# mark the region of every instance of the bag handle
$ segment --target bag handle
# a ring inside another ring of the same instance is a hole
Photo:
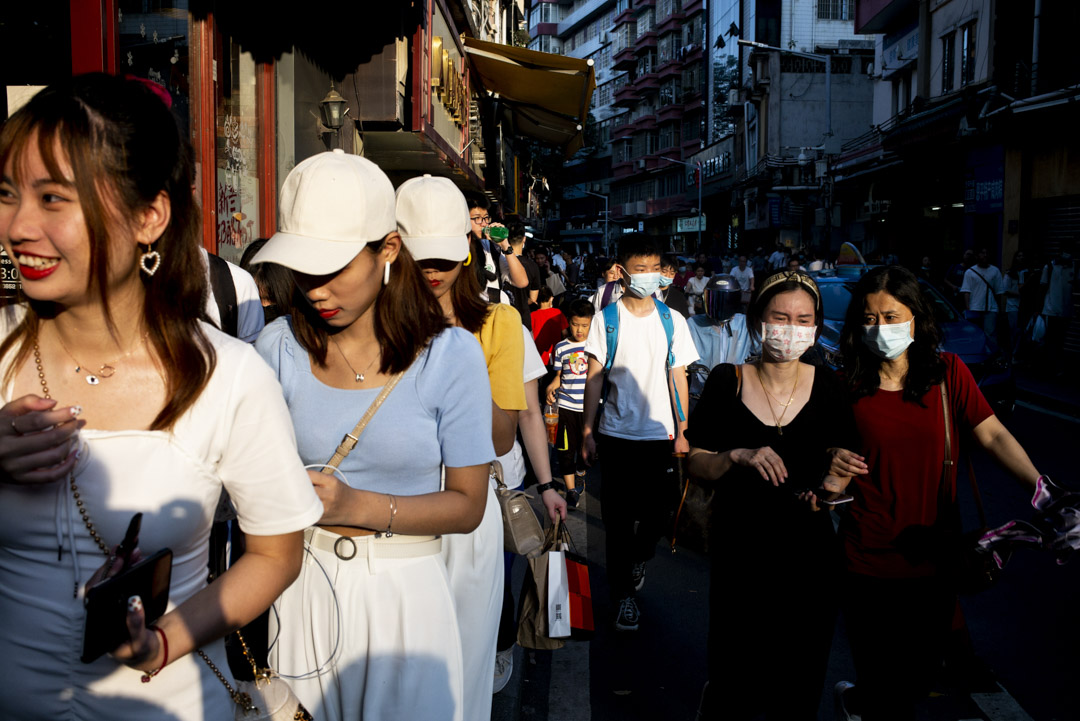
[[[941,484],[939,490],[939,509],[945,506],[943,502],[948,500],[947,494],[947,484],[950,467],[955,465],[952,456],[952,434],[951,411],[945,381],[939,384],[941,395],[944,421],[945,425],[945,451]],[[970,456],[967,461],[968,476],[981,526],[985,528],[987,524],[985,512],[973,465]]]
[[[320,472],[326,474],[333,474],[340,464],[357,445],[359,437],[377,411],[406,372],[402,371],[390,377],[374,401],[368,408],[350,433],[346,433],[334,454]]]

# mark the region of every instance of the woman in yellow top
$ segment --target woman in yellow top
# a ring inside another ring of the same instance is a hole
[[[513,447],[519,412],[528,409],[523,378],[524,340],[520,316],[514,308],[504,304],[488,305],[482,297],[482,289],[471,266],[468,238],[470,222],[466,198],[448,178],[425,176],[408,180],[398,188],[396,212],[399,232],[405,245],[418,262],[449,323],[472,332],[482,346],[492,392],[492,437],[497,455],[507,454]],[[487,507],[481,524],[473,533],[443,536],[443,551],[462,635],[462,649],[465,684],[464,719],[485,719],[490,717],[497,635],[504,586],[502,520],[493,489],[489,489]]]

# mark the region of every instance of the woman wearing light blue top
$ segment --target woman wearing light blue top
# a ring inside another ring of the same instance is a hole
[[[319,719],[394,718],[463,719],[463,677],[459,633],[445,568],[440,556],[441,534],[469,532],[478,525],[485,507],[488,466],[494,455],[490,434],[474,432],[491,426],[491,395],[479,344],[467,331],[448,327],[396,231],[393,188],[384,173],[366,159],[337,152],[318,155],[295,167],[281,189],[282,227],[253,262],[275,262],[293,269],[297,287],[291,315],[268,324],[255,346],[278,375],[296,428],[298,447],[326,511],[318,526],[307,533],[307,561],[299,579],[278,600],[271,618],[271,666],[288,679],[305,706]],[[320,471],[386,386],[398,373],[404,373],[332,476]],[[445,467],[445,490],[441,490],[441,468]]]

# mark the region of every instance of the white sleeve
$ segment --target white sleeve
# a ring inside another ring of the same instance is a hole
[[[674,329],[672,348],[674,356],[674,362],[673,367],[686,367],[698,360],[700,356],[689,332],[687,322],[679,313],[673,313],[672,318]]]
[[[1004,287],[1003,278],[1001,272],[995,268],[996,271],[993,286],[994,284],[994,294],[999,295],[1004,293]]]
[[[537,351],[535,342],[529,330],[521,326],[524,339],[523,380],[525,383],[543,377],[546,373],[546,368],[539,352]]]
[[[972,293],[974,290],[973,286],[975,282],[975,274],[969,269],[965,272],[960,290],[961,293]]]
[[[224,427],[228,434],[217,470],[235,505],[240,526],[245,533],[256,535],[276,535],[298,531],[317,522],[322,514],[322,507],[299,457],[291,418],[279,384],[270,368],[251,347],[243,347],[226,397],[222,398],[223,411],[228,414]]]
[[[603,366],[606,362],[607,340],[603,312],[598,312],[593,316],[584,349],[586,354],[593,357]]]
[[[237,330],[239,339],[252,344],[264,326],[265,322],[261,299],[257,285],[251,274],[230,262],[228,266],[231,274],[237,297],[237,307],[238,319]]]

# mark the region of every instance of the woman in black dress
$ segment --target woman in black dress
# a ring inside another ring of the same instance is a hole
[[[749,309],[748,326],[763,342],[761,361],[739,366],[721,364],[712,371],[689,423],[689,473],[702,480],[718,484],[709,541],[712,549],[709,655],[709,680],[702,698],[700,718],[815,720],[825,676],[838,599],[836,593],[840,554],[829,512],[821,512],[815,488],[841,489],[837,480],[826,476],[826,450],[850,442],[855,432],[842,385],[832,372],[799,361],[815,341],[823,318],[820,294],[812,278],[800,271],[782,271],[766,278]]]

